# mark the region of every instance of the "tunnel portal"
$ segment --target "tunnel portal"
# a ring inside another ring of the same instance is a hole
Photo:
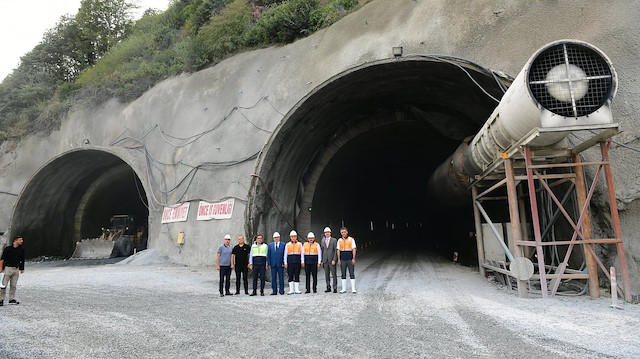
[[[28,258],[47,256],[68,258],[72,255],[76,241],[86,238],[95,238],[101,236],[102,228],[109,225],[111,216],[118,214],[128,214],[134,216],[137,225],[145,226],[145,234],[148,229],[148,213],[146,193],[140,180],[132,168],[116,155],[98,150],[75,150],[57,157],[38,171],[25,186],[14,208],[11,223],[11,235],[21,234],[25,239],[25,250]]]
[[[330,226],[337,237],[341,226],[347,226],[354,237],[365,242],[380,242],[395,245],[408,239],[412,245],[446,251],[453,248],[475,257],[475,241],[469,237],[474,228],[472,207],[451,207],[431,199],[426,189],[427,180],[436,167],[451,154],[465,138],[475,134],[493,111],[509,80],[495,76],[491,71],[461,59],[426,57],[411,57],[382,61],[357,67],[332,78],[313,91],[289,112],[268,143],[258,165],[259,180],[254,181],[255,191],[248,212],[249,233],[288,232],[293,226],[303,237],[311,230],[319,237],[324,226]]]

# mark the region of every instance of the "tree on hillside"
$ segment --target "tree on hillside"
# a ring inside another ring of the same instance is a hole
[[[137,6],[124,0],[82,0],[81,5],[75,18],[80,33],[84,41],[79,50],[83,51],[89,65],[93,64],[116,44],[126,37],[134,25],[132,10],[138,7]]]

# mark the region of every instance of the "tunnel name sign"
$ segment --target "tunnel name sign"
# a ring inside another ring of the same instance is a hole
[[[233,210],[235,203],[235,199],[228,199],[228,200],[220,202],[213,203],[202,201],[199,202],[199,206],[198,211],[197,220],[226,219],[230,219],[232,216]]]
[[[164,207],[163,214],[161,223],[165,223],[182,222],[186,221],[187,219],[189,208],[190,203],[189,202],[173,207]]]

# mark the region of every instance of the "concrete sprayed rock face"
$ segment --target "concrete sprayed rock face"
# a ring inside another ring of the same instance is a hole
[[[441,211],[426,200],[423,192],[427,177],[467,136],[474,135],[491,113],[502,93],[500,82],[509,85],[508,77],[495,78],[485,68],[515,76],[534,51],[545,44],[565,37],[589,42],[603,50],[611,59],[619,75],[619,90],[613,105],[614,117],[624,132],[615,139],[638,148],[638,69],[640,4],[636,2],[565,1],[551,4],[520,1],[483,1],[463,2],[380,0],[370,2],[331,27],[292,44],[240,54],[206,70],[165,80],[132,103],[122,104],[114,100],[97,108],[75,107],[56,132],[46,135],[38,134],[2,144],[0,229],[22,234],[30,255],[69,256],[75,241],[96,236],[112,214],[135,214],[148,229],[148,246],[178,262],[193,265],[211,265],[224,235],[286,234],[293,227],[300,233],[315,232],[317,236],[327,224],[336,236],[341,225],[349,226],[356,239],[386,235],[377,231],[391,228],[401,237],[448,241],[465,238],[474,225],[470,207],[448,223],[434,222],[431,214]],[[640,290],[640,235],[636,229],[640,192],[638,152],[614,145],[611,154],[633,289]],[[234,198],[233,212],[230,219],[196,220],[199,201],[216,202]],[[190,202],[186,221],[161,224],[164,207]],[[603,232],[611,231],[605,216],[595,221]],[[393,58],[393,46],[403,46],[403,57]],[[616,264],[615,250],[611,252],[607,262]],[[181,231],[184,244],[176,244]]]

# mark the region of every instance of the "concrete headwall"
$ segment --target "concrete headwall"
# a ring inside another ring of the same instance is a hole
[[[392,46],[404,46],[404,54],[442,54],[466,58],[498,71],[515,76],[533,52],[546,43],[563,38],[577,39],[594,44],[610,57],[619,75],[619,92],[613,104],[614,116],[624,132],[615,139],[639,148],[638,95],[640,91],[638,56],[640,52],[640,2],[624,0],[612,1],[531,1],[481,0],[477,1],[403,0],[374,0],[330,27],[292,44],[242,53],[206,70],[169,79],[157,85],[134,102],[123,104],[113,100],[96,108],[77,106],[69,113],[59,130],[48,135],[36,134],[17,141],[7,141],[0,147],[0,229],[7,229],[17,196],[38,169],[52,159],[68,151],[81,148],[119,148],[136,153],[132,167],[141,177],[149,204],[150,245],[179,262],[191,265],[213,264],[216,249],[225,233],[236,235],[245,233],[245,208],[258,153],[263,150],[285,116],[300,100],[325,81],[356,66],[393,57]],[[635,230],[640,184],[639,153],[615,145],[611,154],[631,272],[636,292],[640,287],[640,234]],[[236,207],[230,220],[195,221],[198,199],[213,201],[228,197],[236,197]],[[188,222],[160,224],[163,204],[174,204],[192,200]],[[177,234],[184,230],[186,239],[184,246],[176,246]],[[145,152],[155,160],[150,166],[141,153]],[[221,163],[253,158],[232,166]],[[155,181],[144,178],[150,171]],[[193,167],[208,163],[193,173]],[[161,190],[174,189],[165,195]]]

